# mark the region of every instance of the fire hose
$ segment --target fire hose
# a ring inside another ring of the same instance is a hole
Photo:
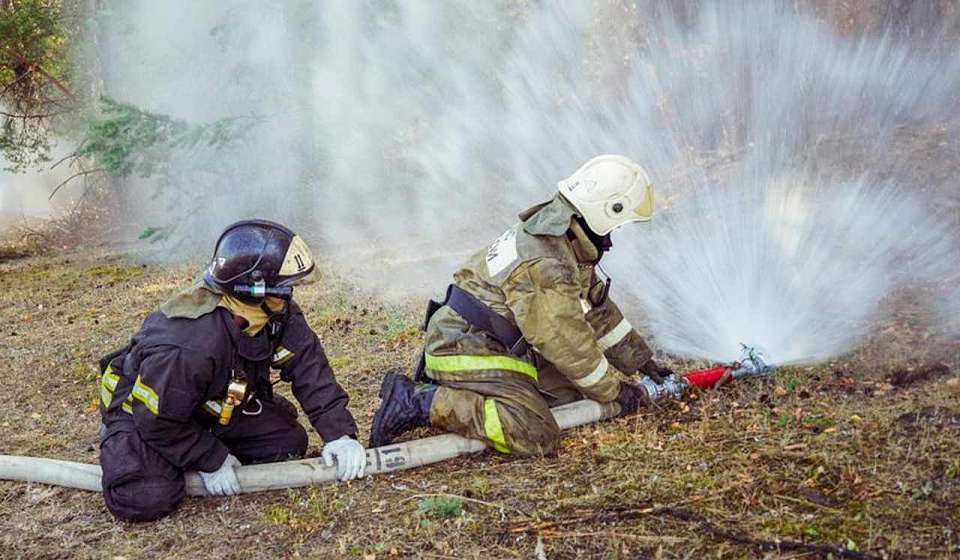
[[[456,434],[444,434],[367,450],[367,474],[381,474],[414,468],[485,450],[487,446],[484,442],[466,438]],[[648,403],[666,398],[679,399],[692,387],[710,389],[730,381],[771,374],[774,370],[755,349],[744,346],[741,360],[728,365],[667,376],[661,385],[646,377],[637,383],[646,393]],[[101,468],[97,465],[42,458],[0,455],[0,479],[48,484],[92,491],[101,491]],[[336,467],[326,467],[316,457],[292,461],[243,466],[235,469],[243,492],[247,493],[306,486],[336,480]],[[582,400],[550,409],[562,431],[617,416],[621,411],[615,402],[602,404],[591,400]],[[197,472],[187,472],[186,489],[188,495],[197,496],[208,495]]]

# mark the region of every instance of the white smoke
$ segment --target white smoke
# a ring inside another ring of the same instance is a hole
[[[15,223],[37,221],[47,218],[69,205],[74,199],[77,193],[69,188],[59,193],[52,202],[49,198],[50,194],[70,173],[69,169],[45,170],[32,170],[25,173],[13,173],[1,171],[9,164],[0,156],[0,228]]]
[[[958,266],[942,259],[954,242],[936,201],[956,190],[957,151],[919,165],[927,138],[955,138],[960,57],[954,38],[938,34],[953,21],[930,3],[907,16],[924,34],[880,24],[870,34],[849,28],[843,33],[790,2],[647,2],[618,4],[510,2],[198,2],[140,0],[123,3],[106,20],[107,94],[150,110],[198,121],[241,115],[259,124],[228,154],[193,152],[179,156],[175,185],[154,198],[150,182],[127,181],[127,188],[143,197],[138,223],[177,223],[180,246],[208,248],[218,230],[233,219],[258,215],[287,222],[364,281],[403,293],[425,289],[440,292],[463,253],[483,245],[513,221],[517,211],[552,196],[556,182],[596,153],[623,153],[645,164],[656,181],[661,210],[652,223],[618,230],[609,264],[617,280],[615,294],[636,303],[658,345],[674,353],[717,359],[735,358],[740,342],[763,345],[776,362],[810,361],[852,349],[871,329],[882,299],[896,287],[924,281]]]

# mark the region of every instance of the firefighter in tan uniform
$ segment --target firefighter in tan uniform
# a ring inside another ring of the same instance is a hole
[[[559,441],[559,429],[548,408],[583,398],[604,402],[618,401],[624,414],[635,411],[642,396],[632,385],[623,382],[623,374],[644,373],[656,381],[670,372],[651,361],[651,351],[608,296],[609,279],[602,279],[596,268],[603,253],[610,248],[610,231],[625,223],[650,220],[653,210],[653,187],[644,169],[624,156],[604,155],[592,159],[559,185],[559,193],[551,200],[521,213],[520,221],[475,255],[456,273],[443,303],[433,302],[428,311],[424,355],[415,377],[419,384],[397,372],[388,372],[381,388],[381,404],[374,418],[370,446],[382,446],[409,429],[430,425],[486,441],[500,452],[527,455],[552,452]]]

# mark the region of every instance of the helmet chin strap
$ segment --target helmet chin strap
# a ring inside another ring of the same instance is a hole
[[[266,327],[268,335],[272,340],[281,340],[289,317],[290,309],[290,302],[288,298],[283,298],[283,306],[281,310],[276,310],[270,307],[265,299],[260,304],[261,309],[267,314],[268,318]]]
[[[575,240],[579,250],[577,256],[582,262],[589,262],[598,263],[604,253],[612,248],[612,242],[609,234],[602,236],[597,235],[590,229],[582,218],[577,215],[571,223],[570,230]]]

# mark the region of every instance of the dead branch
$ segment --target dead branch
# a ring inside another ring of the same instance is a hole
[[[27,72],[17,76],[14,80],[5,86],[1,92],[0,90],[0,96],[6,94],[9,90],[28,77],[32,71],[32,68],[28,68]],[[13,64],[3,64],[1,65],[9,66],[13,67]]]
[[[59,160],[50,167],[51,171],[57,167],[65,161],[69,159],[77,156],[76,150],[75,152],[69,154],[65,156]],[[84,145],[82,143],[78,150]]]
[[[84,176],[99,172],[107,172],[107,168],[97,168],[95,169],[81,171],[72,175],[63,181],[55,188],[53,190],[49,196],[47,200],[51,200],[56,193],[64,186],[69,182],[75,178]]]
[[[75,94],[58,79],[45,70],[40,64],[32,61],[18,49],[7,46],[7,50],[13,54],[19,64],[26,67],[28,71],[24,75],[34,70],[38,72],[50,82],[65,95],[72,100],[76,99]]]
[[[0,111],[0,116],[11,118],[27,120],[28,119],[42,119],[49,118],[65,114],[72,111],[62,111],[50,113],[40,114],[15,114],[4,111]]]

